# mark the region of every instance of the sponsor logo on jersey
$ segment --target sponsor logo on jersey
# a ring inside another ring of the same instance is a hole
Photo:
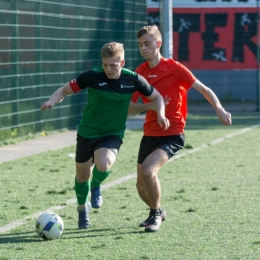
[[[149,75],[148,77],[150,78],[157,77],[157,75]]]
[[[134,85],[122,85],[123,84],[119,85],[122,87],[120,88],[134,88]]]
[[[108,84],[105,82],[101,83],[99,83],[99,86],[103,86]]]

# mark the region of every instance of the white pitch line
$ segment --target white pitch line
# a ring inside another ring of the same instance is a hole
[[[238,135],[242,134],[260,126],[260,124],[256,124],[258,125],[253,125],[249,127],[245,128],[233,133],[225,135],[224,137],[214,140],[208,144],[204,144],[199,147],[193,149],[186,152],[183,152],[171,158],[168,162],[168,163],[172,162],[172,161],[183,157],[200,151],[211,146],[213,146],[230,138],[232,138]],[[0,228],[0,233],[3,233],[18,227],[25,224],[28,219],[34,219],[38,218],[38,216],[47,211],[57,211],[62,209],[68,205],[74,204],[76,203],[76,199],[75,198],[66,201],[66,205],[62,206],[55,206],[44,211],[41,211],[28,216],[22,219],[15,221]],[[104,185],[102,185],[102,190],[105,190],[127,181],[136,177],[136,173],[130,175],[128,175],[111,182]]]
[[[208,144],[203,144],[199,147],[192,149],[186,152],[182,152],[181,154],[178,154],[170,159],[168,162],[170,162],[177,159],[181,158],[189,154],[193,154],[194,153],[202,150],[209,147],[209,146],[213,146],[228,139],[244,133],[249,131],[260,126],[260,124],[256,124],[246,128],[244,128],[236,132],[231,133],[224,136],[225,137],[219,138],[214,140]]]

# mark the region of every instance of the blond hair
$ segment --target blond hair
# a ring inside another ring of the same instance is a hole
[[[139,38],[143,36],[144,34],[148,34],[152,36],[156,41],[162,41],[162,37],[161,33],[159,29],[156,25],[147,25],[149,26],[145,26],[140,29],[139,30],[137,33],[137,37]]]
[[[124,49],[123,44],[115,42],[110,42],[106,44],[105,44],[101,50],[100,53],[102,59],[106,58],[115,57],[120,57],[121,60],[124,60]]]

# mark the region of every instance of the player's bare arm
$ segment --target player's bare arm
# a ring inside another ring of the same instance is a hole
[[[131,101],[128,109],[128,115],[133,114],[135,114],[145,112],[152,109],[154,106],[152,102],[150,103],[145,103],[147,104],[141,103],[136,103]]]
[[[51,96],[48,101],[46,101],[42,104],[40,109],[43,111],[46,110],[50,109],[56,104],[62,101],[64,98],[66,96],[74,93],[71,88],[69,82],[62,87],[56,90]]]
[[[156,111],[156,108],[154,103],[153,102],[144,104],[145,103],[136,103],[131,101],[129,107],[128,111],[128,115],[133,114],[135,114],[145,112],[149,110],[153,110]],[[170,100],[171,99],[166,96],[164,98],[163,96],[165,106],[167,106],[169,104]]]
[[[163,97],[160,94],[156,89],[154,89],[151,95],[146,98],[151,99],[149,100],[153,101],[157,115],[159,125],[165,130],[169,128],[170,124],[169,120],[165,117],[165,105]]]
[[[219,119],[225,126],[228,126],[232,124],[232,120],[231,113],[227,112],[222,106],[219,100],[213,91],[198,80],[196,80],[192,85],[193,89],[194,88],[202,94],[214,108]]]

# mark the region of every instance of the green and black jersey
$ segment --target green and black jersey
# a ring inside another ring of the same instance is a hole
[[[109,79],[106,75],[102,67],[98,67],[91,70],[87,71],[78,76],[76,80],[70,82],[70,85],[74,92],[87,88],[88,90],[88,102],[78,129],[78,134],[86,138],[93,138],[110,135],[116,135],[122,138],[124,137],[125,126],[127,117],[128,109],[131,97],[136,90],[146,96],[150,96],[153,91],[153,87],[140,75],[132,71],[123,68],[120,77],[117,79]]]

